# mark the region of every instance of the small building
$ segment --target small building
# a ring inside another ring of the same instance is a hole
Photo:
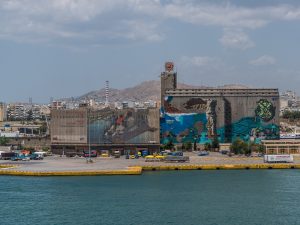
[[[265,153],[268,154],[300,154],[300,139],[282,139],[278,140],[263,140],[262,143],[265,149]]]

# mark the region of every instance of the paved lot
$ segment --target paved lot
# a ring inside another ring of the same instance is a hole
[[[229,157],[226,155],[222,155],[218,153],[212,153],[208,156],[202,157],[198,156],[196,153],[190,152],[192,153],[184,153],[191,158],[189,163],[176,163],[154,162],[145,162],[145,159],[142,158],[138,159],[125,159],[124,156],[118,159],[112,158],[94,158],[92,163],[87,163],[85,158],[63,158],[59,156],[55,156],[47,157],[43,160],[39,161],[17,162],[8,161],[0,160],[0,164],[8,164],[19,165],[18,170],[27,171],[84,171],[107,170],[119,170],[126,169],[130,166],[142,166],[146,165],[150,166],[167,165],[207,165],[211,164],[216,165],[241,164],[263,164],[263,157],[251,157],[239,156]],[[296,163],[300,163],[300,157],[294,157]]]

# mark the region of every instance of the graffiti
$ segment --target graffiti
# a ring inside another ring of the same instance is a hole
[[[160,120],[161,136],[161,143],[165,144],[171,141],[174,143],[194,142],[195,139],[199,139],[201,136],[206,134],[206,117],[205,113],[200,114],[196,113],[176,114],[164,113]]]
[[[217,120],[216,110],[217,102],[218,101],[209,99],[207,102],[206,114],[207,120],[207,129],[208,137],[211,138],[216,136],[217,135],[216,128],[216,118]]]
[[[232,124],[232,138],[234,141],[237,137],[245,141],[253,141],[258,143],[262,140],[271,140],[278,139],[279,137],[279,126],[275,124],[267,124],[262,121],[262,119],[253,117],[246,117]]]
[[[207,101],[201,98],[175,98],[172,96],[166,96],[164,100],[164,110],[169,113],[202,113],[206,111],[207,105]]]
[[[279,138],[279,126],[274,123],[269,122],[275,115],[276,111],[274,106],[268,100],[260,100],[256,109],[252,111],[252,116],[238,118],[233,121],[233,111],[230,100],[223,98],[224,114],[222,118],[224,121],[222,125],[218,127],[217,124],[218,115],[217,110],[217,100],[213,99],[204,100],[200,98],[186,98],[176,99],[172,97],[169,97],[165,100],[170,104],[165,112],[162,107],[160,124],[161,128],[161,143],[163,144],[171,141],[175,143],[196,142],[201,144],[210,143],[216,136],[221,143],[234,141],[235,139],[240,138],[246,141],[253,141],[257,143],[265,139],[273,140]],[[205,101],[205,111],[203,104]],[[218,108],[221,108],[222,104]]]
[[[263,121],[267,122],[274,118],[275,114],[275,108],[272,103],[265,99],[262,99],[258,101],[256,110],[255,111],[256,115],[262,119]]]
[[[192,98],[187,101],[187,102],[183,104],[184,108],[190,110],[195,110],[197,111],[202,110],[206,110],[207,104],[208,103],[204,100],[200,98]]]
[[[164,100],[164,108],[166,112],[171,113],[182,113],[182,111],[177,108],[173,106],[172,105],[171,103],[173,99],[174,98],[170,96],[166,96]]]
[[[101,111],[94,112],[89,125],[88,129],[91,143],[149,143],[149,141],[158,141],[158,134],[156,135],[158,131],[158,126],[150,125],[150,121],[156,118],[150,115],[148,110],[137,110],[129,109],[127,110],[117,110]],[[158,122],[152,121],[151,125],[152,124],[158,124]],[[152,113],[158,113],[156,111]]]

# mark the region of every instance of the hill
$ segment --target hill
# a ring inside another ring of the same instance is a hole
[[[122,89],[121,90],[117,89],[110,88],[109,93],[110,91],[109,98],[110,102],[134,101],[144,101],[151,100],[156,101],[160,100],[160,81],[156,80],[152,80],[150,81],[146,81],[133,87]],[[103,89],[92,91],[74,99],[79,101],[87,99],[93,99],[98,102],[105,102],[105,89]],[[198,86],[179,83],[177,87],[182,89],[197,88],[202,88],[204,89],[211,88],[213,87],[202,86]],[[217,87],[226,89],[233,88],[249,88],[242,85],[225,85]]]

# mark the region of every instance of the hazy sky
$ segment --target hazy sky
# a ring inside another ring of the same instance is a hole
[[[78,96],[92,90],[96,90],[105,86],[105,80],[109,80],[111,87],[120,88],[130,87],[146,80],[158,79],[165,61],[175,61],[179,82],[212,86],[227,84],[243,84],[252,87],[278,87],[282,91],[287,89],[296,90],[300,95],[300,0],[185,0],[33,0],[0,0],[0,72],[1,76],[0,101],[8,102],[15,101],[27,101],[31,95],[34,102],[48,102],[51,97],[58,98],[63,97]]]

